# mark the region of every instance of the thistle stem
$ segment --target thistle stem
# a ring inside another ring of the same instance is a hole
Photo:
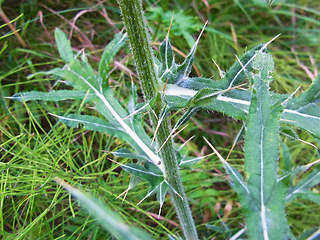
[[[147,24],[143,13],[141,0],[118,0],[122,15],[123,20],[126,28],[130,44],[131,50],[133,54],[137,71],[144,96],[146,101],[149,101],[161,91],[158,86],[158,81],[155,73],[153,55],[149,41],[150,39],[147,28]],[[172,139],[170,139],[164,146],[159,153],[164,165],[166,181],[179,193],[179,195],[170,190],[171,199],[173,203],[185,236],[186,240],[197,240],[198,238],[195,226],[182,183],[181,177],[178,164],[175,153]],[[156,138],[158,146],[161,146],[168,137],[170,133],[169,123],[169,119],[167,116],[161,124],[158,130]],[[153,107],[154,112],[158,115],[163,107],[164,103],[160,96],[155,107]],[[150,118],[155,131],[157,119],[153,114],[150,114]]]

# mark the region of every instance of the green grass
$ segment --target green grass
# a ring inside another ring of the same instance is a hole
[[[156,239],[167,239],[167,233],[182,235],[182,231],[175,225],[178,221],[168,198],[160,214],[165,220],[157,220],[149,216],[147,212],[158,214],[158,203],[154,197],[136,206],[147,192],[147,185],[142,183],[129,193],[123,203],[116,197],[126,190],[130,176],[107,158],[114,158],[110,153],[124,146],[122,142],[110,136],[80,129],[71,129],[57,122],[49,113],[78,111],[78,105],[84,113],[93,113],[89,106],[78,101],[58,103],[35,102],[21,103],[0,98],[0,236],[5,239],[107,239],[106,234],[87,212],[80,210],[78,205],[51,177],[58,176],[72,185],[92,193],[121,215],[126,222],[150,232]],[[202,25],[201,19],[209,20],[207,30],[201,39],[196,55],[195,64],[203,76],[219,79],[219,73],[210,58],[215,60],[222,70],[227,70],[235,60],[234,54],[240,56],[248,48],[267,41],[279,33],[283,34],[269,46],[275,60],[276,71],[272,90],[281,93],[293,92],[301,84],[300,94],[312,82],[296,60],[290,49],[294,45],[300,61],[313,71],[309,57],[313,57],[318,67],[320,61],[319,42],[320,8],[316,1],[298,0],[294,6],[297,15],[296,26],[292,25],[292,4],[278,5],[276,0],[273,8],[253,6],[250,2],[240,5],[238,1],[208,1],[212,7],[209,15],[203,1],[196,1],[196,7],[184,1],[175,1],[166,6],[165,2],[155,4],[167,12],[186,10],[186,15],[194,17],[197,24]],[[17,20],[17,27],[28,48],[24,50],[13,35],[1,40],[1,44],[7,41],[8,46],[0,56],[0,96],[10,96],[18,92],[35,90],[44,91],[51,89],[55,82],[43,77],[27,79],[28,74],[63,66],[53,43],[53,32],[56,26],[69,33],[70,26],[66,20],[70,21],[82,10],[94,10],[83,15],[76,21],[79,31],[73,30],[72,46],[78,50],[85,47],[92,65],[96,67],[104,47],[123,26],[116,1],[108,1],[103,4],[114,27],[102,15],[102,6],[96,6],[97,1],[60,1],[60,5],[53,1],[27,1],[14,5],[8,0],[1,7],[11,20],[23,13],[23,17]],[[224,239],[225,235],[212,229],[220,228],[235,233],[244,223],[237,196],[227,183],[227,177],[217,157],[210,157],[193,166],[193,170],[184,170],[190,174],[183,174],[183,180],[200,236],[206,239]],[[242,124],[218,113],[202,111],[195,116],[188,127],[179,135],[185,140],[194,135],[186,150],[192,154],[207,154],[211,152],[201,137],[207,137],[218,149],[223,156],[227,155]],[[286,208],[289,224],[293,233],[298,236],[305,230],[317,227],[320,220],[320,207],[309,201],[294,200]],[[309,145],[281,137],[290,148],[294,165],[306,164],[319,158],[319,151]],[[115,64],[115,69],[111,74],[111,85],[117,98],[126,105],[130,86],[129,70]],[[239,142],[230,156],[230,165],[243,172],[243,142]],[[161,42],[166,34],[168,21],[162,22],[148,18],[155,35],[154,42]],[[171,31],[170,36],[172,44],[186,55],[190,46],[184,38]],[[115,59],[134,72],[132,58],[126,48]],[[304,132],[298,131],[299,138],[319,146],[315,139]],[[38,11],[43,13],[43,22],[49,33],[50,39],[40,23]],[[84,33],[93,44],[89,48],[83,41]],[[126,164],[130,160],[118,158],[113,160]],[[0,28],[1,36],[9,32],[8,28]],[[146,1],[146,7],[150,8],[155,1]],[[236,42],[231,33],[232,25],[236,33]],[[196,38],[198,31],[192,30],[189,34]],[[47,7],[54,9],[55,13],[50,12]],[[320,189],[316,187],[313,191],[319,193]],[[59,12],[65,19],[58,17]]]

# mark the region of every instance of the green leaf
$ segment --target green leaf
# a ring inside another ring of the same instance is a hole
[[[245,69],[237,62],[231,67],[224,78],[218,81],[201,77],[191,78],[185,75],[176,73],[174,79],[175,84],[167,84],[165,92],[165,96],[169,109],[175,109],[188,106],[188,101],[197,94],[198,91],[206,88],[218,91],[232,87],[243,81],[246,77],[246,72],[251,71],[253,61],[264,45],[259,45],[244,54],[240,59]],[[306,130],[320,137],[320,109],[319,105],[320,91],[320,77],[318,77],[308,90],[300,96],[289,101],[281,114],[281,122],[297,126]],[[216,99],[212,99],[212,102],[208,101],[202,108],[208,110],[213,110],[221,112],[237,119],[246,119],[248,113],[251,97],[251,92],[244,90],[239,90],[235,89],[219,95]],[[281,100],[284,101],[288,96],[272,93],[272,102],[275,103]],[[190,61],[194,53],[192,50],[189,54]],[[185,60],[185,65],[188,60]]]
[[[286,199],[287,201],[291,201],[292,200],[299,196],[301,197],[305,192],[306,194],[306,198],[308,194],[306,193],[310,193],[309,189],[320,183],[320,167],[317,167],[317,168],[306,176],[301,180],[293,187],[289,189]],[[310,195],[312,199],[313,196]]]
[[[145,180],[149,183],[151,187],[148,193],[141,201],[142,201],[146,198],[154,194],[158,195],[157,196],[157,199],[159,202],[160,207],[159,214],[164,203],[165,197],[169,188],[169,186],[163,175],[155,165],[149,162],[146,162],[144,167],[140,165],[132,163],[133,164],[121,164],[120,166],[126,171],[132,174],[132,179],[134,179],[134,177]]]
[[[320,100],[320,74],[316,79],[309,88],[309,89],[297,97],[293,97],[293,98],[289,100],[285,106],[286,107],[281,117],[285,119],[288,123],[307,130],[316,135],[320,137],[320,108],[319,104]]]
[[[226,76],[221,80],[215,81],[211,79],[200,77],[193,78],[189,78],[185,76],[180,82],[177,82],[177,85],[181,87],[188,88],[195,90],[199,90],[203,88],[224,89],[230,88],[240,83],[245,80],[246,76],[245,70],[248,72],[252,70],[252,64],[258,50],[259,50],[263,47],[262,43],[246,52],[242,57],[241,55],[240,61],[245,68],[244,70],[238,61],[234,63],[230,69],[226,72]]]
[[[56,68],[46,72],[40,72],[36,74],[40,74],[51,75],[57,76],[65,80],[65,83],[73,87],[77,90],[84,91],[92,90],[93,88],[97,88],[99,83],[95,76],[92,69],[87,71],[84,67],[78,60],[74,60],[72,63],[68,64],[63,68]]]
[[[194,62],[194,56],[197,48],[198,42],[197,40],[193,46],[186,57],[183,63],[182,64],[177,66],[177,76],[179,77],[176,82],[176,83],[179,87],[179,83],[184,81],[184,78],[188,77],[191,71],[193,62]]]
[[[320,234],[320,228],[316,228],[312,229],[309,229],[303,232],[297,239],[298,240],[319,240]]]
[[[226,76],[220,81],[226,83],[225,88],[229,88],[237,85],[243,81],[246,77],[246,72],[244,71],[248,71],[248,72],[252,71],[252,64],[255,58],[257,53],[261,51],[261,50],[264,46],[264,44],[259,44],[248,51],[243,55],[240,58],[240,62],[243,64],[241,64],[237,61],[233,64],[231,68],[226,72]]]
[[[151,186],[155,186],[159,184],[163,179],[164,178],[163,175],[162,175],[157,172],[150,171],[150,169],[146,169],[146,168],[140,165],[134,163],[131,163],[127,164],[121,164],[120,166],[126,171],[136,176],[141,179],[148,181],[151,185]]]
[[[58,117],[60,121],[70,127],[78,128],[81,123],[84,129],[95,131],[115,136],[123,140],[128,142],[139,154],[134,156],[140,157],[137,159],[142,159],[146,160],[151,161],[150,159],[143,149],[136,142],[120,125],[115,125],[97,117],[86,115],[70,114],[66,116],[59,116],[53,115]],[[127,153],[126,157],[130,156]],[[122,152],[118,152],[119,155]]]
[[[205,106],[206,111],[207,110],[213,110],[224,113],[225,114],[236,119],[245,120],[248,116],[250,103],[251,99],[251,95],[249,91],[244,91],[235,89],[225,93],[222,95],[218,95],[215,101]]]
[[[127,111],[123,108],[120,102],[113,96],[113,91],[109,88],[107,88],[107,89],[103,91],[102,96],[96,103],[95,109],[100,113],[110,122],[116,125],[120,125],[117,119],[112,112],[113,112],[110,107],[110,109],[106,107],[104,102],[100,99],[102,98],[107,99],[107,101],[114,111],[116,111],[117,115],[122,119],[123,119],[128,115]],[[125,123],[130,124],[128,120],[124,120]]]
[[[67,63],[71,62],[74,60],[74,56],[72,50],[70,42],[63,31],[57,28],[56,27],[55,34],[55,38],[59,53],[61,58]]]
[[[127,112],[122,107],[120,103],[114,98],[111,90],[107,87],[102,85],[101,78],[97,77],[87,60],[84,53],[81,56],[81,61],[77,59],[73,59],[73,61],[67,63],[64,68],[57,68],[47,72],[43,72],[39,74],[51,74],[63,78],[67,84],[73,86],[76,90],[85,91],[90,91],[95,97],[96,110],[97,110],[109,120],[114,128],[114,133],[116,133],[131,144],[139,153],[144,152],[150,160],[164,172],[164,167],[162,161],[159,157],[149,146],[151,141],[145,132],[139,121],[123,120],[127,116]],[[69,51],[61,48],[63,42],[65,47],[67,41],[65,36],[61,31],[57,30],[57,40],[61,41],[60,51]],[[94,121],[83,122],[90,130],[100,130],[94,126],[100,123],[100,120],[96,124],[93,119],[89,119]],[[71,126],[77,126],[76,122],[86,121],[87,119],[73,119],[73,122],[67,121]],[[109,55],[107,50],[104,56],[104,63],[108,63],[111,59],[111,55]],[[108,128],[102,128],[102,131],[110,132],[112,127],[108,126]],[[64,60],[67,61],[71,59],[64,56]]]
[[[116,136],[123,139],[127,139],[127,135],[125,131],[121,128],[117,126],[115,126],[109,123],[104,120],[97,117],[86,115],[73,114],[69,114],[65,116],[59,116],[53,115],[56,116],[63,123],[70,127],[77,128],[78,128],[80,124],[82,124],[84,129],[95,131],[112,135]]]
[[[140,154],[136,154],[131,152],[129,149],[121,148],[116,151],[112,152],[113,155],[124,158],[133,159],[141,160],[145,162],[150,161],[151,161],[147,156]]]
[[[288,123],[307,130],[314,134],[318,136],[320,136],[320,131],[319,127],[320,121],[320,108],[317,104],[313,103],[311,103],[307,105],[298,109],[298,110],[285,109],[283,115],[284,119],[289,122]]]
[[[120,240],[146,240],[153,239],[147,233],[137,228],[126,225],[119,215],[104,204],[100,201],[76,188],[73,187],[60,179],[55,180],[74,196],[80,202],[82,207],[88,211],[95,217],[97,222],[106,230],[110,232],[114,237]]]
[[[225,169],[228,175],[231,179],[230,184],[236,191],[240,198],[245,204],[243,205],[247,205],[248,210],[252,208],[254,209],[257,206],[252,202],[252,198],[251,194],[248,189],[248,186],[244,183],[243,178],[239,172],[231,166],[229,164],[227,161],[222,161],[223,166]],[[248,209],[248,205],[250,205],[249,207]]]
[[[168,82],[170,84],[175,82],[176,80],[177,66],[174,60],[174,55],[173,53],[171,44],[168,36],[167,36],[160,46],[160,58],[161,62],[158,71],[158,75],[160,79],[164,82]]]
[[[166,181],[162,181],[155,189],[155,190],[157,196],[157,200],[159,201],[160,208],[159,213],[160,216],[160,212],[165,200],[165,197],[169,189],[169,186]],[[152,190],[153,189],[149,190],[152,191]]]
[[[253,199],[253,203],[258,207],[259,211],[246,213],[246,217],[247,231],[250,239],[286,239],[287,230],[286,227],[286,220],[284,210],[286,186],[281,182],[277,182],[277,162],[279,145],[278,141],[280,114],[282,110],[279,103],[273,104],[271,98],[269,91],[269,84],[272,80],[272,73],[274,66],[272,58],[270,54],[258,52],[252,67],[256,69],[260,72],[254,76],[254,87],[249,112],[245,142],[245,169],[247,176],[247,183],[249,191]]]
[[[303,92],[300,96],[293,98],[286,104],[286,108],[291,109],[298,109],[309,104],[320,100],[320,75],[318,75],[314,82],[311,85],[308,89],[307,91]]]
[[[119,51],[125,44],[127,40],[127,35],[125,34],[120,33],[115,35],[113,39],[106,47],[103,53],[100,61],[99,66],[98,73],[99,71],[99,76],[103,84],[108,84],[108,74],[110,67],[110,65],[115,56]]]
[[[250,91],[233,89],[235,90],[228,91],[212,99],[212,102],[209,101],[201,107],[205,110],[212,110],[224,113],[225,114],[236,119],[245,120],[247,117],[249,110],[251,96]],[[296,110],[285,108],[281,114],[281,123],[293,125],[308,131],[317,136],[320,136],[320,128],[318,127],[320,124],[320,107],[315,103],[311,103]],[[169,86],[165,92],[166,96],[165,97],[168,104],[168,108],[171,110],[187,107],[189,101],[197,92],[193,90],[186,88],[174,86]],[[272,94],[272,102],[274,103],[280,100],[284,101],[287,97],[286,95]]]
[[[189,77],[194,59],[194,55],[199,41],[199,38],[194,44],[185,59],[183,63],[179,65],[175,63],[171,44],[167,35],[166,37],[160,46],[160,65],[159,62],[156,66],[156,71],[160,80],[167,83],[171,84],[175,84],[179,87]],[[158,62],[157,58],[155,62]]]
[[[164,167],[162,162],[158,155],[157,156],[139,136],[140,133],[146,136],[145,130],[144,132],[141,126],[136,128],[123,119],[125,116],[125,112],[118,101],[115,100],[112,93],[109,88],[103,89],[93,71],[91,68],[85,67],[83,68],[79,61],[74,61],[65,69],[54,69],[48,72],[63,78],[71,80],[71,84],[76,88],[80,90],[91,90],[92,92],[98,99],[96,103],[96,109],[104,115],[112,124],[121,126],[122,129],[130,136],[126,139],[132,139],[131,144],[134,143],[135,147],[139,146],[139,147],[150,159],[152,161],[164,172]]]
[[[59,90],[57,91],[53,90],[49,92],[42,92],[34,91],[19,93],[14,94],[10,99],[18,101],[30,101],[34,100],[51,101],[61,101],[71,99],[76,99],[81,100],[85,98],[89,99],[94,96],[93,94],[84,92],[85,91],[69,90]]]
[[[294,194],[293,198],[290,199],[290,201],[291,201],[296,198],[305,199],[313,202],[319,205],[320,205],[320,195],[319,193],[315,193],[309,190],[301,192],[299,192]]]
[[[219,80],[217,81],[210,78],[200,77],[185,77],[183,80],[183,81],[177,83],[177,86],[184,88],[191,89],[196,91],[200,90],[204,88],[220,89],[224,89],[223,88],[226,84],[221,82],[221,80]]]
[[[281,172],[285,174],[291,171],[292,167],[292,160],[289,148],[288,147],[285,143],[281,142],[280,147],[281,145],[281,155],[279,163],[281,171]]]
[[[168,36],[167,36],[160,46],[160,56],[163,64],[162,68],[162,72],[164,72],[169,69],[175,64],[173,51],[172,48],[170,41]]]
[[[191,98],[190,101],[189,105],[192,107],[197,106],[197,107],[204,106],[211,103],[213,101],[214,101],[219,93],[215,90],[214,89],[204,88],[197,92],[194,97]]]
[[[205,156],[199,156],[201,157],[189,158],[185,158],[181,159],[179,165],[180,167],[184,167],[192,165],[196,163],[205,158]]]
[[[131,94],[127,108],[129,113],[131,114],[135,112],[136,110],[137,99],[138,99],[136,86],[134,84],[132,80],[131,87]],[[143,102],[142,104],[144,104]]]

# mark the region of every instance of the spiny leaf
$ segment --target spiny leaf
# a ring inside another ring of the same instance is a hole
[[[286,103],[286,108],[291,109],[298,109],[307,105],[314,102],[319,102],[320,100],[320,73],[315,80],[308,89],[308,90],[304,92],[300,95],[297,97],[295,97],[288,101],[287,105]]]
[[[202,107],[203,107],[214,102],[214,101],[218,96],[221,92],[217,91],[218,90],[208,88],[204,88],[197,92],[197,94],[190,100],[191,102],[191,106],[195,106],[199,108]]]
[[[255,205],[260,209],[250,213],[246,213],[248,236],[252,239],[285,239],[287,231],[284,226],[286,226],[286,220],[284,210],[284,196],[286,188],[282,182],[277,183],[277,174],[278,142],[279,126],[280,114],[282,110],[279,103],[273,105],[269,91],[269,84],[272,79],[270,74],[273,70],[273,62],[272,58],[269,54],[258,52],[252,66],[260,72],[254,76],[254,87],[249,112],[245,142],[245,170],[248,177],[247,184]]]
[[[63,31],[57,28],[56,28],[55,32],[55,36],[56,42],[60,56],[66,63],[72,62],[74,60],[74,56],[72,50],[70,42]]]
[[[194,62],[194,57],[196,50],[198,42],[196,42],[189,52],[184,61],[181,65],[177,66],[177,76],[179,76],[179,77],[176,82],[176,83],[179,87],[179,83],[185,80],[183,79],[187,77],[188,77],[191,71],[193,62]]]
[[[169,187],[166,181],[162,181],[155,189],[156,194],[157,198],[157,199],[159,202],[160,207],[159,214],[160,216],[160,212],[164,203],[165,199],[165,197],[169,189]]]
[[[318,240],[320,235],[320,228],[315,228],[313,229],[309,229],[304,231],[298,238],[294,239],[295,240]]]
[[[319,104],[320,100],[320,75],[319,75],[306,92],[302,93],[299,97],[293,98],[287,102],[285,111],[284,112],[284,116],[288,121],[289,124],[292,124],[305,129],[318,136],[320,136],[320,108]]]
[[[132,174],[132,180],[134,176],[140,179],[146,180],[150,185],[151,186],[148,193],[140,202],[141,202],[146,198],[154,194],[156,194],[160,205],[160,209],[159,214],[164,203],[165,197],[169,188],[169,186],[165,180],[163,175],[155,165],[148,162],[146,162],[144,167],[140,165],[132,163],[133,164],[121,164],[121,167],[126,171]]]
[[[163,63],[163,71],[167,70],[165,69],[170,69],[174,63],[174,55],[170,41],[168,36],[167,36],[160,46],[160,56]]]
[[[244,91],[235,89],[225,93],[222,95],[218,95],[215,101],[205,106],[205,109],[209,110],[213,110],[221,112],[236,119],[240,119],[243,120],[247,119],[248,113],[249,113],[249,109],[251,97],[251,95],[249,91]]]
[[[113,39],[106,47],[102,55],[99,65],[99,70],[98,68],[99,76],[100,78],[102,83],[106,83],[107,84],[108,77],[108,73],[110,68],[110,65],[113,59],[118,52],[125,44],[127,39],[127,35],[125,34],[120,33],[115,35]]]
[[[136,159],[141,160],[145,162],[150,160],[147,156],[139,154],[132,153],[129,149],[123,148],[121,148],[116,151],[112,152],[113,155],[124,158],[132,159]]]
[[[222,83],[222,80],[215,80],[210,78],[200,77],[186,77],[183,79],[184,80],[177,83],[177,86],[184,88],[191,89],[196,91],[200,90],[204,88],[219,89],[223,89],[225,88],[227,84],[223,81]]]
[[[130,163],[128,164],[121,164],[120,166],[126,171],[140,178],[149,182],[151,186],[155,186],[159,184],[164,179],[163,175],[162,175],[157,172],[150,171],[150,169],[146,169],[146,168],[140,165],[134,163]]]
[[[261,44],[246,52],[240,59],[242,67],[239,62],[235,62],[230,69],[226,72],[226,76],[222,79],[217,81],[210,79],[202,77],[189,78],[185,76],[181,81],[177,82],[177,85],[181,87],[188,88],[195,90],[199,90],[203,88],[221,89],[225,89],[230,88],[237,85],[246,79],[246,71],[250,72],[252,69],[253,58],[257,52],[259,50],[264,46]],[[242,66],[247,66],[244,70]]]
[[[199,156],[201,157],[190,158],[186,158],[180,159],[179,165],[180,167],[184,167],[192,165],[198,162],[206,157],[207,156]]]
[[[311,201],[319,205],[320,205],[320,194],[318,193],[313,192],[309,190],[304,190],[306,191],[298,192],[297,192],[289,199],[286,201],[291,201],[297,198],[301,199],[305,199],[306,200]]]
[[[139,146],[140,149],[145,152],[146,155],[160,168],[163,173],[164,171],[164,167],[162,162],[158,155],[155,154],[146,144],[139,136],[133,127],[128,125],[128,124],[118,112],[123,107],[116,108],[116,105],[121,105],[115,100],[113,105],[111,101],[115,99],[110,92],[110,89],[102,89],[98,82],[96,77],[93,72],[84,72],[80,65],[75,61],[70,64],[70,69],[67,68],[66,70],[56,69],[55,74],[68,80],[68,76],[73,78],[75,87],[81,84],[81,88],[92,91],[98,99],[96,107],[106,118],[114,124],[116,123],[128,134],[128,138],[135,142],[135,146]],[[72,67],[76,65],[76,69]],[[107,98],[109,94],[111,97]]]
[[[286,199],[288,200],[286,201],[290,201],[294,199],[299,196],[302,196],[304,192],[305,193],[310,192],[309,189],[314,186],[320,183],[320,167],[317,167],[317,168],[306,176],[301,180],[293,187],[289,189]]]
[[[103,98],[107,99],[108,103],[109,103],[115,111],[116,108],[116,111],[117,115],[123,119],[128,115],[128,113],[122,106],[119,102],[114,96],[112,91],[109,87],[102,92]],[[105,103],[99,97],[99,100],[95,102],[95,109],[100,113],[110,122],[116,125],[120,125],[118,121],[112,113],[109,108],[106,108]],[[130,121],[128,120],[123,120],[128,124],[130,124]]]
[[[288,109],[284,109],[284,110],[281,116],[282,121],[285,123],[296,126],[300,128],[304,129],[317,136],[320,137],[320,107],[315,103],[311,103],[296,110]]]
[[[72,63],[68,64],[63,68],[56,68],[46,72],[40,72],[36,74],[52,75],[57,76],[65,80],[65,83],[73,87],[77,90],[84,91],[91,90],[89,86],[90,85],[95,88],[97,88],[99,83],[92,69],[87,69],[83,67],[85,66],[79,62],[81,61],[75,60]]]
[[[128,157],[133,157],[137,159],[139,164],[144,163],[144,167],[137,165],[136,169],[129,165],[125,168],[133,174],[129,187],[130,190],[136,182],[136,176],[139,168],[145,168],[148,173],[155,174],[163,179],[164,167],[162,161],[151,146],[151,140],[145,130],[140,117],[135,116],[127,117],[131,114],[135,112],[137,97],[136,88],[132,85],[130,102],[128,106],[128,111],[123,108],[121,104],[115,97],[111,89],[104,83],[107,79],[108,68],[115,55],[125,43],[126,35],[120,34],[115,36],[114,40],[107,46],[103,54],[99,67],[98,76],[94,71],[90,65],[84,51],[80,52],[77,58],[73,56],[70,44],[65,35],[59,30],[56,31],[57,43],[59,40],[59,51],[66,64],[63,68],[55,68],[50,71],[37,73],[37,74],[54,75],[60,80],[71,86],[75,90],[68,90],[52,91],[48,93],[29,92],[19,96],[17,95],[12,97],[18,100],[34,100],[56,101],[68,99],[82,99],[87,96],[86,101],[95,105],[95,109],[104,116],[106,120],[91,116],[75,114],[70,114],[66,116],[56,116],[62,122],[71,127],[77,127],[81,124],[84,129],[106,133],[120,138],[132,146],[138,153],[132,153],[120,151],[116,154]],[[146,178],[146,175],[141,176],[141,170],[139,178]],[[159,181],[152,183],[158,186]],[[160,93],[158,97],[162,97]]]
[[[89,99],[87,100],[89,101],[91,97],[95,96],[91,93],[87,93],[83,91],[71,90],[59,90],[57,91],[53,90],[49,92],[42,92],[34,91],[19,93],[14,94],[10,99],[18,101],[30,101],[34,100],[53,101],[61,101],[71,99],[76,99],[81,100],[85,98]]]
[[[104,133],[115,136],[127,142],[140,154],[135,156],[142,156],[137,159],[141,159],[143,155],[143,160],[151,161],[149,157],[141,147],[134,139],[130,137],[128,133],[119,125],[115,125],[97,117],[86,115],[72,114],[70,114],[66,116],[59,116],[53,115],[57,117],[58,117],[60,121],[70,127],[78,128],[81,123],[83,126],[83,128],[89,130]],[[128,154],[125,156],[128,157]],[[117,153],[120,154],[122,153]]]
[[[167,36],[160,46],[160,59],[161,59],[159,72],[158,72],[160,80],[164,82],[173,83],[175,82],[175,75],[177,71],[177,67],[175,62],[171,44],[168,36]]]
[[[199,40],[199,38],[194,44],[185,59],[183,63],[179,65],[175,63],[171,44],[168,35],[160,46],[160,57],[161,57],[160,61],[155,62],[159,62],[157,66],[158,77],[162,82],[166,82],[170,84],[176,84],[178,85],[188,78],[191,71],[192,66],[194,59],[194,57]],[[200,37],[203,31],[202,30],[199,37]]]
[[[263,44],[259,44],[248,51],[243,55],[241,56],[239,60],[240,60],[241,64],[237,61],[233,64],[231,68],[226,72],[226,76],[222,79],[220,81],[225,83],[226,84],[224,88],[229,88],[237,85],[246,79],[246,71],[250,72],[252,69],[252,65],[253,61],[252,61],[257,52],[264,46]],[[245,69],[243,69],[243,66],[245,66]]]
[[[119,215],[108,207],[105,204],[91,196],[90,196],[78,189],[73,187],[62,180],[57,178],[56,181],[60,184],[76,198],[80,202],[82,207],[90,212],[96,219],[104,229],[108,231],[118,239],[121,240],[147,240],[152,239],[148,234],[141,230],[134,227],[129,227],[131,226],[126,225]]]
[[[75,128],[79,127],[81,123],[85,129],[95,131],[112,135],[116,136],[120,138],[124,138],[127,136],[126,135],[125,131],[121,128],[117,126],[115,126],[109,123],[104,120],[97,117],[87,115],[73,114],[68,114],[70,115],[63,116],[59,116],[53,115],[57,117],[58,117],[60,121],[67,125],[67,126]]]
[[[201,107],[205,110],[212,110],[224,113],[225,114],[236,119],[246,120],[248,114],[251,97],[251,93],[246,90],[242,90],[234,89],[217,96],[217,98]],[[320,136],[320,128],[318,127],[320,124],[320,108],[317,104],[318,99],[314,103],[310,103],[298,109],[293,109],[285,108],[281,114],[281,122],[295,126],[306,130],[317,136]],[[177,86],[168,86],[165,92],[169,110],[170,109],[177,109],[187,107],[189,100],[198,92],[191,89]],[[279,101],[283,101],[289,96],[285,95],[277,94],[272,93],[272,100],[273,104]],[[203,88],[202,84],[199,88]]]

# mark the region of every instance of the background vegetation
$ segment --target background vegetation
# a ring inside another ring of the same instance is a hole
[[[81,110],[90,113],[92,106],[73,101],[60,103],[37,102],[19,103],[3,98],[22,91],[40,90],[48,91],[58,82],[42,77],[28,79],[29,74],[62,66],[54,41],[54,29],[58,27],[69,33],[74,50],[78,51],[84,48],[92,65],[97,67],[99,59],[105,46],[123,27],[116,1],[83,0],[79,1],[38,1],[34,0],[16,1],[6,0],[1,6],[2,25],[6,23],[5,15],[11,20],[18,18],[12,24],[13,30],[6,26],[0,27],[0,97],[0,236],[4,239],[107,239],[107,234],[94,221],[87,212],[80,210],[77,202],[51,179],[58,176],[73,185],[89,191],[119,213],[128,223],[145,229],[157,239],[166,239],[168,233],[182,233],[170,202],[166,201],[159,220],[157,216],[159,206],[155,198],[135,206],[146,195],[147,187],[144,183],[129,192],[124,202],[115,198],[128,188],[129,174],[107,159],[112,158],[119,162],[129,162],[122,158],[116,159],[109,153],[124,146],[116,138],[81,129],[71,129],[60,123],[48,113],[72,112],[81,104]],[[320,5],[315,1],[304,0],[290,1],[274,1],[271,7],[259,0],[245,1],[234,0],[220,1],[177,1],[145,1],[144,5],[151,30],[153,45],[156,50],[166,34],[173,11],[174,18],[170,34],[171,42],[175,48],[177,59],[188,52],[205,21],[209,23],[198,47],[193,74],[220,79],[219,72],[212,60],[216,62],[222,70],[227,70],[239,55],[261,42],[266,42],[279,33],[282,35],[269,47],[274,57],[276,69],[272,89],[280,93],[294,92],[299,86],[298,94],[308,87],[317,74],[320,60]],[[192,173],[182,177],[201,239],[225,239],[228,232],[233,232],[243,226],[243,219],[237,196],[227,183],[223,168],[214,155],[193,166]],[[201,136],[208,138],[226,157],[242,124],[218,113],[202,111],[195,115],[188,127],[176,137],[176,141],[182,143],[193,137],[188,144],[188,151],[196,157],[211,153]],[[320,206],[305,200],[294,200],[286,208],[289,224],[293,233],[298,236],[305,230],[317,227],[320,221]],[[131,84],[130,73],[136,80],[131,56],[128,47],[117,56],[110,74],[110,84],[121,102],[127,104]],[[301,130],[296,135],[280,136],[290,149],[293,164],[302,165],[319,159],[319,142]],[[239,142],[229,157],[229,163],[240,171],[243,167],[243,142]],[[319,187],[312,190],[319,193]],[[10,34],[16,30],[18,34]],[[173,121],[178,117],[173,115]]]

